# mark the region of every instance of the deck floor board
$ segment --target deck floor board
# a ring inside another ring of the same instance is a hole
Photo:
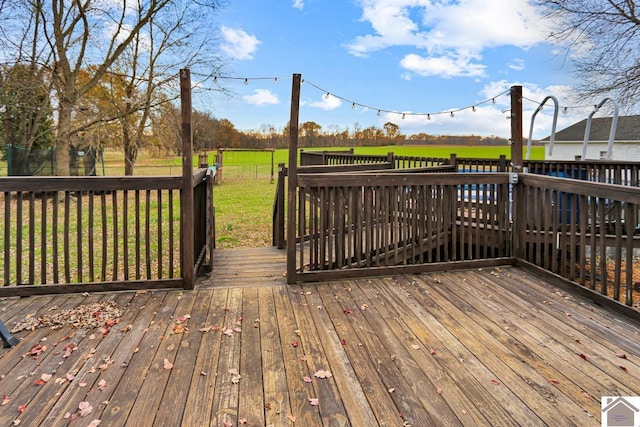
[[[602,395],[640,395],[640,324],[553,285],[531,270],[514,267],[480,269],[286,286],[282,251],[268,250],[220,251],[227,264],[192,291],[170,290],[2,299],[0,315],[9,328],[26,317],[71,308],[94,301],[114,300],[123,310],[121,321],[106,333],[69,327],[16,332],[20,342],[15,348],[0,350],[0,425],[12,425],[17,418],[21,425],[87,425],[94,419],[110,426],[224,426],[276,426],[569,425],[600,426]],[[27,354],[38,344],[48,345],[39,357]],[[63,358],[65,345],[71,341],[78,349]],[[93,410],[81,417],[79,403],[89,403]],[[315,377],[317,371],[330,371],[330,378]],[[44,373],[52,378],[38,384]]]

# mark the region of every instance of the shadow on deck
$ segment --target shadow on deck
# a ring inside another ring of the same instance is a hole
[[[283,284],[284,257],[279,251],[218,250],[215,254],[236,267],[218,271],[214,278],[200,283],[194,291],[150,291],[3,299],[2,315],[9,328],[28,317],[36,318],[97,301],[114,301],[123,310],[121,320],[109,329],[42,328],[14,333],[21,341],[16,348],[0,350],[0,425],[10,425],[18,418],[22,425],[86,425],[95,419],[109,426],[224,426],[282,426],[579,425],[601,425],[600,396],[637,394],[640,389],[640,325],[552,285],[531,271],[514,267],[480,269],[288,286]],[[91,412],[82,417],[80,405]]]

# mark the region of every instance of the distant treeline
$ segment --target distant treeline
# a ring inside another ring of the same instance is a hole
[[[332,125],[324,129],[318,124],[314,122],[304,122],[299,125],[299,147],[324,147],[405,145],[450,145],[473,146],[503,146],[509,143],[508,139],[496,136],[461,135],[431,135],[424,133],[420,133],[407,136],[401,133],[399,127],[391,122],[385,123],[382,129],[374,126],[362,128],[356,122],[352,129]],[[285,125],[281,128],[277,128],[273,125],[262,125],[259,130],[243,131],[237,130],[233,124],[227,119],[217,119],[205,113],[195,112],[192,125],[194,149],[199,150],[215,149],[219,147],[238,148],[286,148],[289,144],[289,126]]]

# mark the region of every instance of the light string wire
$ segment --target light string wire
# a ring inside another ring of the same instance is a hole
[[[475,112],[476,108],[487,103],[496,103],[496,99],[510,93],[512,89],[508,89],[492,97],[480,102],[464,107],[432,112],[406,112],[375,107],[351,100],[328,91],[313,83],[303,79],[303,82],[324,93],[326,97],[332,96],[349,104],[353,107],[351,108],[360,107],[376,111],[378,115],[385,113],[401,115],[403,120],[407,116],[426,116],[429,121],[432,116],[441,115],[449,115],[453,118],[458,112],[470,109]]]
[[[561,110],[564,114],[568,113],[568,110],[578,109],[580,110],[584,110],[590,108],[594,108],[595,106],[596,105],[587,104],[583,104],[585,105],[581,105],[565,106],[559,105],[559,110]],[[537,105],[541,105],[541,102],[523,96],[522,99]]]

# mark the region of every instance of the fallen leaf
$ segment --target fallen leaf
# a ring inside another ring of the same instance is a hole
[[[560,381],[558,379],[552,378],[553,379],[549,379],[548,381],[553,384],[559,384]]]
[[[341,343],[344,347],[346,344],[346,340],[345,339],[341,339]]]
[[[174,365],[165,358],[163,364],[164,369],[165,369],[169,370],[173,368]]]
[[[314,406],[318,406],[319,402],[319,399],[317,398],[308,398],[310,405]]]
[[[438,394],[442,394],[443,390],[441,387],[438,387],[437,386],[436,391]]]
[[[3,406],[9,403],[10,401],[10,397],[5,394],[3,397],[2,404],[1,402],[0,406]]]
[[[231,329],[230,328],[226,329],[223,333],[224,335],[229,336],[233,336],[234,331]]]
[[[352,312],[353,311],[349,309],[345,309],[343,310],[345,314],[351,314]]]
[[[200,374],[202,376],[207,376],[207,373],[203,371],[201,371]]]
[[[310,377],[306,376],[304,378],[303,376],[303,381],[307,383],[311,383],[312,381],[312,379]]]
[[[585,391],[582,392],[583,397],[587,398],[588,399],[592,398],[591,397],[589,393]]]
[[[244,418],[240,419],[238,421],[239,424],[246,424],[244,425],[248,424],[247,420]]]
[[[582,359],[587,360],[587,356],[583,353],[582,353],[579,355]]]
[[[295,423],[296,419],[296,417],[290,414],[290,415],[287,416],[287,418],[290,422]]]
[[[626,354],[616,354],[616,355],[618,358],[627,359],[627,358]]]
[[[81,387],[81,388],[86,386],[88,384],[85,382],[81,382],[77,385],[80,387]]]
[[[314,375],[315,377],[325,379],[323,378],[328,378],[332,377],[332,375],[330,371],[326,370],[318,370]]]
[[[491,383],[495,385],[500,385],[500,382],[498,380],[494,379],[493,380],[492,378]]]
[[[21,422],[21,420],[20,419],[16,419],[13,421],[13,425],[16,426],[20,424]]]
[[[395,390],[395,388],[389,388],[388,391],[389,393],[393,393]]]
[[[414,344],[410,346],[415,350],[417,350],[421,348],[419,347],[421,346]]]
[[[232,422],[227,420],[228,421],[224,421],[223,426],[224,427],[232,427],[233,425],[233,423]]]
[[[234,368],[232,368],[228,370],[228,373],[232,375],[238,375],[238,370]]]
[[[368,309],[368,305],[366,304],[364,304],[360,307],[361,311],[366,311]]]
[[[104,391],[106,387],[106,380],[103,379],[99,381],[98,386],[99,390]]]
[[[25,411],[26,407],[26,405],[21,405],[18,407],[18,411],[19,413],[23,413]]]
[[[212,328],[212,326],[207,326],[209,327],[205,327],[198,329],[200,332],[209,332]]]
[[[96,427],[100,425],[101,421],[97,419],[96,419],[87,425],[87,427]]]
[[[292,341],[292,346],[294,347],[298,347],[300,344],[300,342],[298,341],[294,341],[293,343]]]
[[[435,350],[430,348],[429,351],[431,355],[435,355],[436,353],[436,351]]]
[[[624,366],[619,366],[619,368],[626,372],[628,372],[628,369]]]
[[[83,417],[88,415],[93,412],[93,408],[89,402],[85,401],[79,403],[78,407],[79,411],[79,415]]]

